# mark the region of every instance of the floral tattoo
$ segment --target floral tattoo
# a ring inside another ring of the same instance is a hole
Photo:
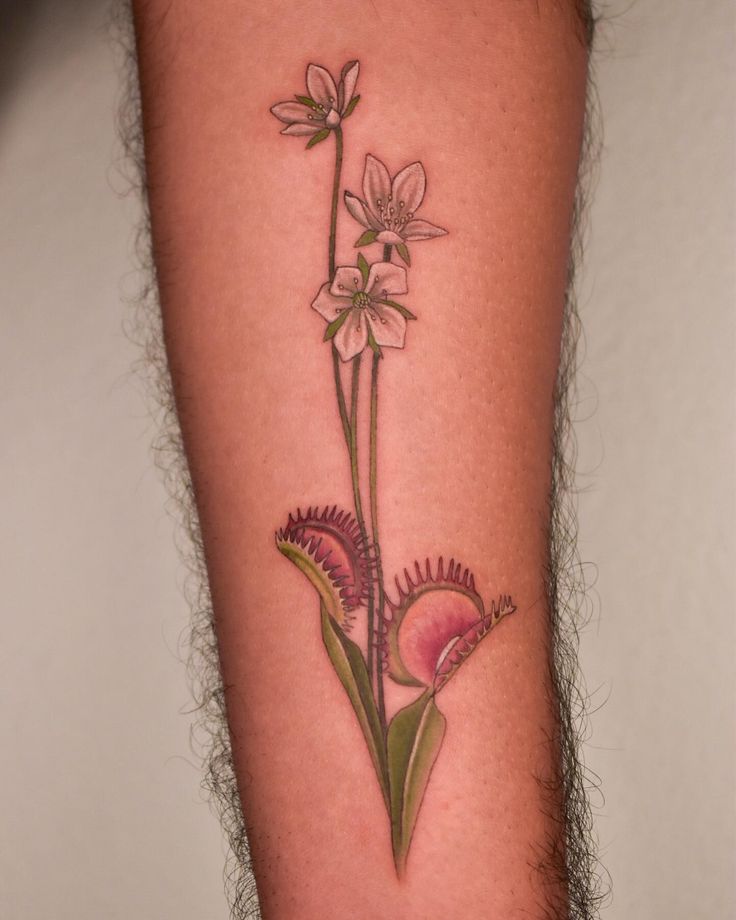
[[[399,877],[405,870],[411,839],[430,776],[444,738],[446,720],[437,706],[437,695],[490,630],[516,609],[509,595],[500,593],[486,607],[469,570],[453,559],[416,562],[395,581],[395,595],[385,588],[377,513],[377,451],[379,372],[385,348],[404,349],[408,324],[417,318],[401,300],[408,292],[409,244],[446,235],[447,230],[416,216],[426,194],[426,173],[420,161],[407,165],[392,177],[382,160],[367,154],[361,197],[344,191],[345,208],[364,230],[354,247],[382,246],[382,258],[370,263],[361,251],[354,265],[336,265],[337,224],[344,146],[343,125],[357,107],[358,60],[344,65],[337,83],[326,68],[310,63],[306,74],[307,95],[274,105],[270,110],[285,126],[283,134],[308,138],[307,150],[334,135],[335,159],[328,244],[328,275],[310,305],[327,323],[322,340],[330,343],[336,398],[350,468],[354,506],[351,511],[315,506],[291,515],[276,535],[276,547],[303,573],[319,595],[323,644],[360,724],[384,800],[390,825],[394,861]],[[366,351],[372,360],[369,398],[368,516],[363,502],[359,458],[360,366]],[[418,689],[414,701],[390,715],[386,692],[392,684]],[[349,405],[346,396],[346,376],[350,376]],[[403,264],[393,262],[394,251]]]

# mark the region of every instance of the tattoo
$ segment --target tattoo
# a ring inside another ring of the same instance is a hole
[[[228,844],[223,882],[232,920],[258,920],[260,913],[248,838],[233,760],[225,703],[231,689],[223,684],[204,552],[190,472],[184,450],[163,339],[156,270],[153,258],[136,46],[130,4],[126,1],[113,5],[110,32],[120,69],[122,89],[117,117],[121,148],[116,171],[124,189],[137,200],[140,213],[133,260],[139,273],[140,285],[127,299],[126,331],[141,351],[135,369],[144,385],[156,432],[151,446],[169,498],[168,506],[177,523],[179,552],[188,573],[187,599],[191,609],[191,624],[187,641],[187,673],[194,703],[192,733],[193,750],[202,763],[202,787],[219,819]],[[548,855],[540,854],[539,869],[567,884],[568,902],[561,911],[551,909],[545,916],[570,920],[595,920],[608,897],[610,882],[598,856],[591,800],[600,783],[585,765],[581,751],[588,734],[588,702],[577,659],[577,635],[590,615],[584,571],[577,550],[574,476],[575,442],[571,419],[580,327],[573,282],[575,269],[582,256],[585,220],[600,143],[599,117],[593,78],[589,79],[586,133],[576,195],[574,236],[562,333],[562,351],[555,398],[548,591],[553,647],[551,666],[554,690],[552,703],[559,713],[560,793],[565,806],[562,821],[563,848],[551,843]],[[572,0],[579,13],[579,36],[590,48],[598,20],[587,0]]]
[[[404,349],[408,324],[418,318],[398,299],[408,293],[409,243],[445,236],[448,231],[416,216],[426,194],[426,173],[420,161],[409,164],[392,177],[383,162],[370,154],[366,156],[362,198],[346,190],[343,204],[363,230],[354,248],[382,246],[382,257],[371,263],[361,251],[354,266],[335,266],[340,182],[344,151],[343,125],[356,109],[360,96],[355,94],[360,64],[352,60],[343,67],[337,83],[324,67],[309,63],[306,74],[307,94],[273,106],[271,111],[285,126],[283,134],[308,138],[307,150],[334,135],[335,156],[328,249],[328,276],[310,306],[327,322],[323,340],[330,343],[336,398],[351,476],[354,508],[350,513],[333,506],[296,511],[276,534],[276,546],[306,577],[319,596],[322,637],[327,654],[354,710],[365,739],[387,811],[397,874],[403,876],[417,816],[444,736],[446,721],[437,704],[437,696],[483,638],[504,618],[516,610],[510,596],[503,592],[485,605],[470,571],[455,560],[417,563],[395,580],[396,594],[392,598],[385,588],[377,511],[377,448],[379,372],[385,348]],[[372,361],[369,399],[368,517],[361,492],[360,459],[365,456],[359,441],[360,370],[364,352]],[[386,680],[417,689],[416,699],[389,717],[386,697]],[[342,368],[350,368],[349,412]],[[358,631],[363,637],[361,644],[350,637]]]

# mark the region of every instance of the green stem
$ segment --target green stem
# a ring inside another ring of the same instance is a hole
[[[349,451],[351,442],[350,423],[348,417],[345,398],[342,384],[339,354],[333,342],[332,347],[333,370],[339,411],[346,444]]]
[[[337,216],[340,183],[343,155],[343,140],[342,129],[338,126],[333,131],[335,138],[336,145],[335,166],[332,195],[331,214],[329,245],[329,267],[328,276],[331,281],[334,277],[336,265],[335,264],[336,236]]]
[[[352,361],[351,406],[349,427],[350,431],[349,449],[350,453],[351,475],[355,509],[363,545],[368,547],[368,539],[362,505],[360,489],[357,435],[357,418],[360,370],[362,355],[358,354]],[[372,687],[373,681],[375,643],[374,630],[374,593],[372,579],[369,584],[367,626],[368,630],[367,665]]]
[[[335,166],[333,183],[328,256],[328,276],[331,282],[334,278],[336,266],[335,262],[337,214],[338,209],[340,181],[343,157],[343,137],[341,128],[338,126],[333,132],[335,136],[336,146]],[[340,360],[338,351],[333,340],[331,345],[335,386],[339,412],[346,444],[350,450],[350,430],[345,397],[340,370]]]
[[[376,617],[380,631],[383,627],[383,614],[385,601],[382,564],[378,529],[377,486],[377,422],[378,400],[378,375],[380,358],[378,354],[374,354],[372,366],[370,412],[370,437],[369,482],[372,531],[372,540],[376,563],[376,578],[378,590]],[[386,725],[384,693],[384,682],[382,664],[377,658],[377,701],[380,720],[385,732]]]
[[[376,563],[376,579],[378,591],[376,617],[379,629],[382,631],[385,600],[385,594],[378,524],[377,491],[377,427],[378,405],[378,377],[380,356],[374,353],[373,358],[371,380],[369,461],[369,487],[372,539]],[[376,676],[377,686],[377,702],[380,720],[385,732],[386,727],[384,689],[384,679],[381,662],[377,660]],[[385,244],[383,248],[383,262],[391,262],[392,244]],[[369,632],[369,641],[373,637]]]
[[[350,450],[351,472],[356,514],[359,525],[363,520],[362,502],[360,492],[357,435],[357,417],[360,370],[362,355],[358,354],[352,361],[351,403],[350,426]]]
[[[341,373],[340,357],[333,339],[332,346],[333,372],[337,399],[342,428],[349,454],[355,510],[363,544],[368,547],[368,538],[362,506],[360,487],[357,436],[357,417],[361,355],[357,356],[353,361],[350,418],[348,413]],[[328,258],[328,269],[330,282],[334,279],[336,268],[336,238],[340,183],[343,158],[343,134],[339,126],[333,130],[335,137],[335,166],[332,192]],[[372,686],[373,680],[374,643],[373,639],[374,623],[374,588],[372,580],[369,584],[368,609],[368,670]],[[385,729],[385,718],[381,722]]]

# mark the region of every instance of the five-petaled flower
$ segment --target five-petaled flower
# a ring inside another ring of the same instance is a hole
[[[404,261],[410,262],[405,242],[428,239],[446,234],[446,230],[425,220],[415,218],[415,214],[423,200],[426,188],[426,175],[421,162],[415,162],[403,168],[392,180],[386,166],[374,156],[367,154],[363,182],[364,200],[346,191],[344,197],[346,206],[351,215],[367,229],[356,243],[358,247],[374,242],[396,246]]]
[[[380,346],[404,348],[407,319],[415,318],[407,308],[388,298],[394,295],[404,294],[408,291],[406,271],[403,267],[387,262],[377,262],[370,266],[361,253],[357,267],[338,267],[333,281],[324,284],[311,306],[329,323],[324,339],[333,339],[342,361],[347,362],[363,351],[368,344],[380,355]]]
[[[289,101],[279,103],[271,107],[271,112],[288,126],[280,133],[295,136],[311,136],[308,146],[312,146],[327,137],[331,129],[338,127],[343,119],[351,114],[360,97],[354,94],[359,72],[359,61],[350,61],[343,66],[338,84],[326,68],[313,64],[308,65],[305,79],[309,96],[296,95],[296,102]]]

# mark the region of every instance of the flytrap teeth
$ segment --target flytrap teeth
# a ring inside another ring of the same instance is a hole
[[[491,602],[491,614],[495,620],[505,616],[515,612],[517,608],[513,603],[511,595],[501,594],[497,602],[495,600]]]
[[[286,526],[278,530],[276,538],[280,544],[289,543],[304,551],[318,569],[327,574],[343,611],[348,611],[364,604],[369,594],[375,563],[367,541],[361,533],[360,525],[352,515],[334,504],[325,506],[311,505],[304,510],[299,506],[295,512],[289,513]]]
[[[389,608],[395,610],[403,604],[406,599],[416,592],[432,586],[447,586],[456,587],[476,595],[474,576],[467,567],[463,568],[462,562],[455,562],[454,556],[445,567],[444,557],[440,556],[437,561],[434,572],[430,559],[426,558],[423,565],[415,559],[411,575],[408,568],[403,568],[403,583],[397,575],[394,579],[398,599],[395,603],[391,598],[387,597]]]

